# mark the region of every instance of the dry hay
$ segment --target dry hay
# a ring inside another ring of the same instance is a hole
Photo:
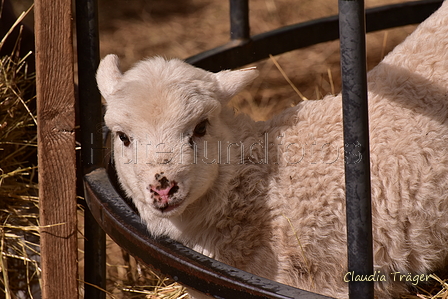
[[[38,212],[37,173],[37,152],[35,104],[35,78],[33,73],[29,73],[25,57],[19,57],[19,39],[11,54],[0,58],[0,184],[0,284],[5,298],[31,298],[39,296],[40,291],[39,282],[40,276],[39,261]],[[7,33],[0,43],[0,50],[8,36]],[[20,21],[24,14],[17,20]]]
[[[106,290],[102,290],[106,293],[106,298],[115,299],[165,299],[188,298],[185,288],[179,284],[154,271],[147,266],[143,265],[121,248],[111,239],[107,235],[106,240]],[[83,244],[84,239],[82,235],[84,218],[83,210],[79,208],[78,218],[80,238],[79,239],[79,257],[80,287],[80,294],[83,294],[83,277],[84,259]]]
[[[118,253],[118,256],[121,252],[121,262],[117,264],[112,264],[108,263],[108,291],[110,292],[111,298],[134,298],[157,299],[166,299],[189,298],[184,287],[181,285],[161,275],[159,275],[147,267],[140,264],[133,258],[123,251],[122,251]],[[117,246],[111,242],[108,247],[108,249],[117,249]]]
[[[430,279],[426,285],[422,286],[417,285],[415,290],[414,290],[413,294],[401,295],[401,299],[448,299],[448,274],[446,270],[444,271],[446,272],[440,275],[432,274],[429,275]],[[440,278],[439,276],[446,278],[444,279]]]

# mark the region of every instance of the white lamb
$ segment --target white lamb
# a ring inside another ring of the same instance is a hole
[[[176,59],[167,61],[158,57],[144,60],[122,75],[119,69],[117,56],[109,55],[100,64],[97,76],[98,86],[107,103],[106,124],[114,134],[114,159],[121,186],[134,203],[152,235],[167,235],[208,256],[255,274],[290,285],[340,298],[347,297],[347,281],[356,279],[356,273],[347,273],[343,144],[342,136],[341,97],[328,96],[321,101],[303,102],[266,122],[253,122],[247,116],[234,114],[227,102],[258,75],[254,69],[212,73],[196,68]],[[448,94],[448,2],[446,3],[368,74],[370,122],[374,263],[377,272],[375,288],[377,298],[392,298],[407,290],[404,280],[414,279],[406,285],[419,283],[428,277],[415,275],[428,274],[448,264]],[[352,145],[353,155],[358,154]]]

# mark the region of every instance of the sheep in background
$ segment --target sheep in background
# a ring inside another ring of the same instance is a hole
[[[253,69],[212,73],[196,68],[176,59],[167,61],[158,57],[144,60],[122,75],[119,69],[117,56],[109,55],[102,60],[97,73],[98,86],[107,103],[105,122],[114,135],[114,160],[121,186],[132,199],[153,236],[166,235],[208,256],[252,273],[290,285],[340,298],[347,298],[347,281],[355,279],[356,273],[347,273],[344,178],[344,163],[353,163],[362,158],[356,151],[356,144],[343,147],[341,96],[327,96],[321,101],[303,102],[266,122],[255,122],[245,115],[236,115],[226,103],[257,76],[257,71]],[[448,2],[443,6],[368,74],[370,122],[374,264],[377,272],[375,289],[377,298],[395,298],[407,288],[400,275],[428,274],[448,264],[448,154]],[[344,149],[352,152],[350,159],[343,160]]]

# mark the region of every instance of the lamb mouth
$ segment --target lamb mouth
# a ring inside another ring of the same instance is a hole
[[[162,213],[167,213],[172,211],[178,208],[182,203],[182,201],[180,202],[170,204],[168,203],[162,206],[156,206],[156,209],[160,211]]]

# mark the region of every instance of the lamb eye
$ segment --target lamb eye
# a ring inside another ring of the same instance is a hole
[[[208,121],[208,119],[206,119],[202,121],[197,125],[196,126],[193,133],[193,136],[198,137],[202,137],[206,134],[206,130]]]
[[[128,147],[130,144],[130,140],[129,138],[125,133],[121,132],[117,132],[117,134],[120,140],[123,142],[124,146]]]

